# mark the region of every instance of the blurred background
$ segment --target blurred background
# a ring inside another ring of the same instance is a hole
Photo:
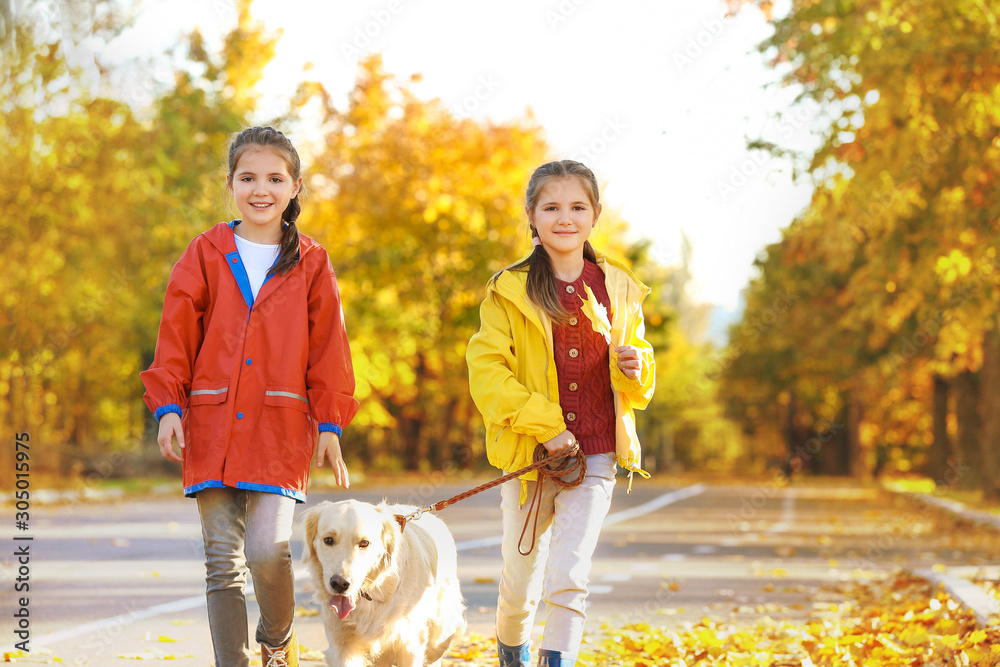
[[[14,433],[31,433],[32,472],[53,486],[96,485],[180,475],[160,459],[138,375],[152,360],[164,289],[172,264],[196,234],[237,214],[225,191],[224,151],[229,134],[249,124],[275,124],[291,137],[306,164],[306,191],[300,228],[326,246],[339,275],[362,408],[343,438],[352,474],[486,469],[481,419],[469,397],[464,354],[490,274],[529,251],[522,195],[531,170],[552,158],[587,162],[602,180],[605,209],[594,243],[600,251],[626,259],[653,291],[644,305],[648,338],[658,352],[657,394],[639,422],[648,470],[659,473],[819,475],[926,480],[996,499],[1000,490],[1000,348],[997,244],[1000,239],[1000,70],[998,0],[672,2],[383,0],[360,2],[213,0],[0,0],[0,249],[0,456],[13,461]]]

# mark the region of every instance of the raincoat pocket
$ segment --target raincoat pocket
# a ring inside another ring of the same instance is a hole
[[[220,382],[207,382],[192,386],[189,396],[189,406],[204,405],[214,405],[224,403],[228,395],[228,381]]]

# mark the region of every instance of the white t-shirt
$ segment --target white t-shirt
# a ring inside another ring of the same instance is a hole
[[[256,299],[258,293],[266,278],[267,273],[278,257],[280,245],[267,245],[251,242],[237,235],[235,237],[237,249],[242,260],[248,276],[254,299]]]

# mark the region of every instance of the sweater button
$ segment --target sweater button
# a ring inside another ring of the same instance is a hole
[[[579,351],[575,348],[571,348],[568,352],[569,356],[572,358],[577,358],[579,354]]]
[[[566,420],[570,422],[574,422],[576,419],[576,414],[573,412],[568,412],[566,416]]]
[[[568,388],[570,391],[574,391],[574,392],[578,390],[578,384],[575,382],[573,382],[569,384]]]
[[[252,365],[252,359],[248,358],[247,360],[246,358],[246,365]]]
[[[237,416],[237,419],[243,419],[243,415],[244,416],[242,412],[238,412],[236,416]]]
[[[567,285],[565,289],[567,293],[571,294],[575,293],[575,287],[572,285]]]
[[[578,318],[576,317],[572,317],[570,320],[570,324],[574,326],[578,324]]]

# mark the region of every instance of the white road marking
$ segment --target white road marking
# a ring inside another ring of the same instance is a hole
[[[167,603],[156,605],[140,611],[135,611],[49,633],[32,639],[33,645],[44,646],[89,633],[95,633],[113,628],[119,628],[127,626],[134,622],[165,614],[189,610],[196,607],[205,605],[205,595],[200,595],[181,599]],[[10,650],[14,647],[5,647],[1,650]]]
[[[603,523],[604,527],[630,520],[649,513],[666,506],[703,493],[708,487],[704,484],[701,483],[682,488],[663,495],[653,500],[635,507],[608,515]]]
[[[785,533],[790,531],[795,517],[795,500],[793,494],[787,493],[783,498],[781,515],[778,522],[772,525],[767,532],[770,533]]]
[[[502,541],[501,535],[474,540],[469,540],[456,543],[456,547],[459,552],[471,550],[486,547],[500,545]]]

